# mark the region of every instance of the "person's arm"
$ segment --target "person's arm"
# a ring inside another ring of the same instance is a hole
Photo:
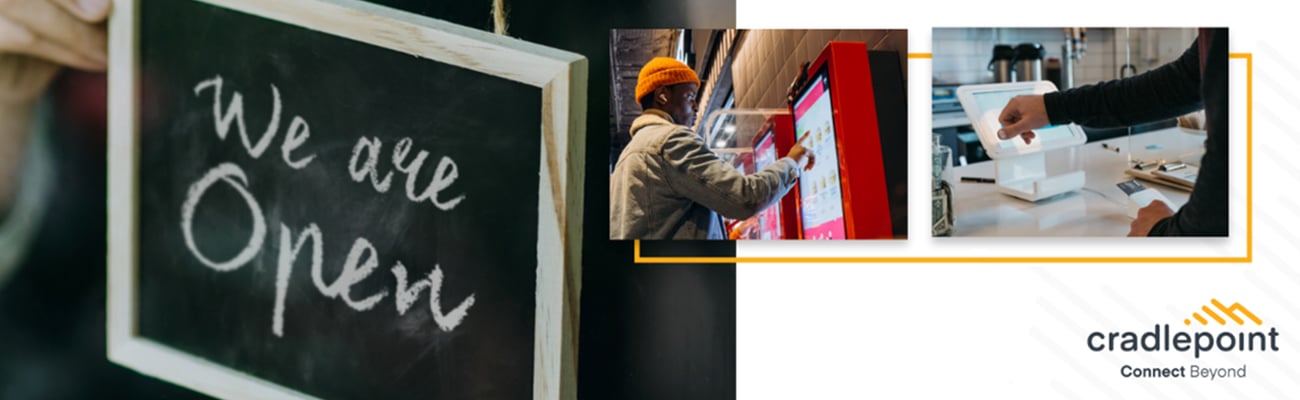
[[[1228,128],[1229,122],[1228,95],[1228,30],[1224,28],[1200,30],[1206,43],[1206,60],[1202,77],[1205,108],[1207,137],[1205,143],[1205,153],[1202,158],[1196,183],[1186,203],[1174,215],[1158,220],[1145,235],[1151,236],[1228,236],[1229,196],[1229,145]]]
[[[34,239],[47,210],[48,197],[53,183],[55,171],[50,151],[49,137],[43,112],[34,111],[26,114],[18,114],[13,116],[30,119],[27,129],[21,136],[23,143],[16,149],[12,149],[12,153],[22,155],[13,170],[14,176],[7,180],[17,186],[8,200],[7,211],[0,211],[0,291],[4,287],[7,279],[18,266],[28,250],[29,245]],[[18,125],[6,122],[0,125]],[[4,109],[3,114],[13,109]],[[37,106],[38,110],[48,108]]]
[[[728,218],[735,219],[749,218],[774,203],[794,186],[800,174],[799,162],[789,157],[784,157],[754,174],[746,176],[735,168],[725,163],[705,147],[704,143],[693,131],[678,129],[668,136],[664,144],[662,156],[670,167],[669,183],[676,192]]]
[[[6,104],[0,103],[0,225],[4,222],[10,211],[19,183],[20,166],[23,162],[23,153],[27,147],[29,128],[33,114],[33,103],[17,104]]]
[[[1004,127],[997,132],[1002,141],[1018,137],[1028,143],[1037,136],[1033,131],[1049,124],[1058,125],[1073,123],[1097,128],[1126,126],[1179,116],[1202,108],[1200,67],[1198,47],[1195,43],[1176,60],[1137,76],[1040,95],[1023,95],[1012,98],[1000,113],[999,120]]]
[[[106,35],[103,23],[111,10],[110,0],[0,0],[0,288],[22,258],[28,243],[34,235],[44,209],[44,197],[51,180],[51,167],[41,127],[36,125],[35,111],[37,100],[63,65],[88,70],[103,71],[107,63]]]
[[[111,7],[109,0],[0,0],[0,216],[5,215],[12,202],[19,183],[17,178],[31,123],[36,99],[43,93],[62,65],[91,70],[104,70],[107,62],[106,35],[102,22],[106,19]]]
[[[1120,127],[1176,117],[1202,108],[1201,81],[1198,46],[1195,42],[1178,59],[1153,70],[1130,78],[1114,80],[1043,95],[1043,100],[1050,122],[1055,125],[1064,124],[1071,122],[1090,127]]]

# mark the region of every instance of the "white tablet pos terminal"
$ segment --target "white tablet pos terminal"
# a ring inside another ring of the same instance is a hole
[[[957,96],[985,151],[995,162],[995,178],[998,189],[1002,193],[1029,201],[1036,201],[1081,189],[1085,182],[1085,172],[1078,167],[1052,175],[1048,174],[1046,151],[1069,148],[1084,144],[1087,138],[1081,127],[1075,124],[1063,125],[1051,125],[1034,131],[1037,137],[1027,144],[1019,137],[1008,140],[999,139],[996,132],[1003,127],[998,119],[1005,105],[1014,97],[1019,95],[1042,94],[1056,91],[1056,87],[1049,81],[1021,82],[971,85],[959,86]]]

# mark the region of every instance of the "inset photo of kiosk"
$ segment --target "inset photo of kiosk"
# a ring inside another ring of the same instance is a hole
[[[932,31],[932,236],[1074,237],[1100,236],[1228,236],[1228,32],[1226,28],[947,28]]]
[[[905,239],[907,235],[907,167],[906,30],[760,30],[640,29],[611,31],[610,206],[610,239],[615,240],[727,240],[796,240]]]

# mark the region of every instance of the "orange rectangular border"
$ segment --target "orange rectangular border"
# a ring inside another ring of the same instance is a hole
[[[1246,219],[1246,255],[1242,257],[647,257],[641,256],[641,240],[634,241],[634,263],[641,264],[723,264],[746,263],[1249,263],[1253,261],[1253,53],[1230,53],[1230,59],[1245,59],[1247,64],[1246,111],[1247,134],[1246,139]],[[932,59],[932,53],[908,53],[908,59]]]

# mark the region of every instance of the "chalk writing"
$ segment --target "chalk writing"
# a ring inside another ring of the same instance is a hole
[[[267,233],[266,218],[258,201],[249,190],[250,178],[237,162],[223,162],[210,169],[189,187],[181,207],[181,230],[187,249],[201,264],[218,272],[235,272],[255,258],[263,248]],[[295,263],[306,248],[310,247],[309,270],[314,287],[325,298],[340,300],[353,310],[363,312],[371,310],[388,296],[388,289],[355,296],[351,288],[370,277],[379,265],[379,253],[368,239],[359,236],[354,239],[338,275],[327,281],[323,271],[323,231],[312,221],[295,236],[287,224],[278,222],[279,240],[271,330],[278,337],[283,337],[287,294]],[[242,197],[252,218],[252,229],[245,247],[228,260],[212,260],[200,250],[194,231],[194,216],[206,192],[217,183],[227,184]],[[240,92],[234,90],[223,112],[223,78],[219,75],[197,83],[193,92],[198,97],[211,89],[214,130],[222,142],[229,134],[232,125],[236,127],[245,150],[255,161],[267,150],[278,133],[282,107],[280,91],[271,84],[272,108],[270,120],[263,135],[254,143],[247,133],[243,97]],[[407,163],[414,141],[404,137],[393,147],[391,161],[394,170],[405,175],[405,195],[412,201],[418,203],[427,201],[443,212],[452,210],[467,197],[462,193],[444,201],[440,194],[451,187],[460,174],[452,157],[441,156],[430,180],[422,190],[417,191],[416,177],[430,153],[422,149]],[[443,269],[437,263],[426,277],[410,282],[405,265],[397,260],[391,269],[396,287],[394,303],[398,315],[405,315],[425,290],[429,290],[429,309],[435,323],[442,331],[449,332],[459,326],[476,302],[473,292],[448,312],[444,312],[442,306]],[[388,171],[380,177],[378,160],[384,145],[377,137],[360,137],[354,147],[347,167],[349,178],[358,183],[369,177],[372,187],[379,193],[385,193],[390,187],[393,171]],[[297,159],[291,154],[308,143],[310,128],[308,122],[300,116],[293,116],[280,148],[282,161],[293,170],[301,170],[315,160],[315,153]],[[364,163],[358,164],[364,154]]]

